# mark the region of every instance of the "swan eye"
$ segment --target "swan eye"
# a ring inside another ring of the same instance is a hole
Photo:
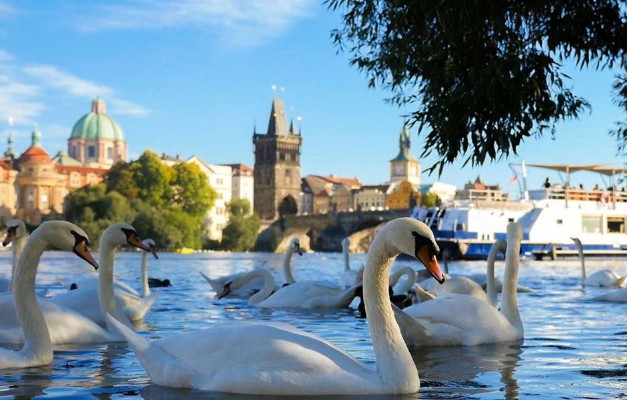
[[[17,231],[17,226],[10,226],[12,227],[7,227],[7,234],[16,235]]]
[[[89,240],[84,236],[80,234],[73,230],[70,231],[70,232],[73,236],[75,240],[74,248],[76,248],[79,244],[84,242],[86,247],[90,246],[89,245]]]

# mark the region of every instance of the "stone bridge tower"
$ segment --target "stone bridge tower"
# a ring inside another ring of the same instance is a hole
[[[262,220],[275,220],[281,216],[297,215],[300,202],[301,185],[300,168],[300,148],[302,141],[301,132],[295,133],[293,121],[288,129],[285,113],[285,107],[282,99],[273,98],[272,106],[267,133],[253,133],[253,140],[255,157],[254,170],[254,210]]]

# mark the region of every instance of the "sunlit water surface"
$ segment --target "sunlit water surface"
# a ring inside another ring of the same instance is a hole
[[[593,302],[588,299],[606,290],[582,288],[579,261],[522,262],[519,281],[522,285],[533,288],[536,292],[519,294],[519,307],[525,327],[525,342],[485,346],[414,350],[413,356],[420,374],[421,386],[419,394],[404,396],[379,396],[375,398],[414,399],[515,399],[519,398],[612,399],[627,397],[627,304]],[[141,334],[156,338],[184,331],[206,328],[219,321],[254,319],[285,322],[321,336],[371,366],[375,361],[366,320],[359,318],[355,308],[324,312],[266,311],[250,307],[245,301],[236,299],[216,299],[215,294],[198,272],[202,271],[213,277],[260,267],[270,268],[282,282],[283,255],[262,253],[231,254],[221,253],[183,255],[162,253],[159,260],[150,259],[150,277],[171,279],[173,287],[152,289],[161,293],[160,297],[141,325],[136,328]],[[251,399],[257,397],[166,388],[154,385],[132,351],[123,343],[82,347],[68,346],[55,350],[54,364],[43,367],[0,371],[0,398],[158,398]],[[42,258],[37,278],[38,290],[47,289],[50,296],[66,290],[70,283],[93,273],[87,264],[67,253],[47,253]],[[292,265],[297,280],[317,279],[337,283],[342,269],[342,254],[317,253],[294,257]],[[116,276],[139,290],[140,253],[119,253],[116,257]],[[588,273],[603,267],[611,267],[622,275],[627,274],[627,261],[587,261]],[[484,262],[450,263],[450,273],[484,273]],[[360,267],[366,255],[351,255],[352,268]],[[0,268],[10,265],[10,254],[4,251],[0,256]],[[406,264],[421,268],[417,262],[397,260],[393,268]],[[247,352],[245,342],[232,352]],[[497,274],[502,273],[501,261],[497,266]]]

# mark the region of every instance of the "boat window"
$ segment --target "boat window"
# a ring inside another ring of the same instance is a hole
[[[602,221],[601,216],[582,216],[582,233],[602,233]]]
[[[625,218],[623,217],[608,217],[607,220],[607,229],[608,233],[626,233],[625,226]]]

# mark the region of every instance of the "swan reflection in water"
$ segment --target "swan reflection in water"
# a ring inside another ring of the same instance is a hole
[[[437,392],[445,393],[458,392],[462,394],[489,392],[497,390],[504,393],[504,399],[517,399],[519,395],[519,385],[514,375],[522,353],[522,341],[488,344],[473,346],[451,346],[422,348],[411,351],[412,357],[421,375],[422,393]],[[494,384],[487,385],[481,381],[485,374],[500,373],[501,388]]]

